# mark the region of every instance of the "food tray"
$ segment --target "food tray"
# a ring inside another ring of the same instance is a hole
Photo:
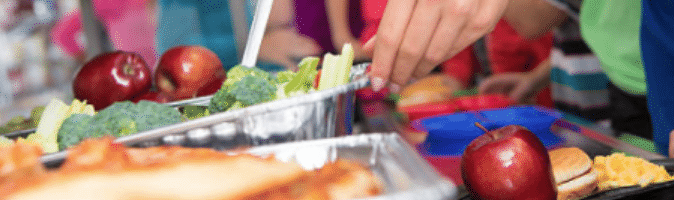
[[[592,194],[582,199],[583,200],[641,200],[645,199],[652,200],[669,200],[674,199],[674,181],[652,184],[645,187],[635,186],[626,187],[614,189],[598,193]],[[651,160],[652,163],[664,166],[668,173],[674,173],[674,160]],[[463,192],[460,196],[461,196],[460,200],[471,200],[471,198],[467,192]]]
[[[634,186],[619,188],[598,193],[588,196],[582,200],[639,200],[643,199],[654,200],[669,200],[674,199],[674,193],[672,192],[674,189],[674,181],[669,181],[667,182],[652,184],[645,187]],[[655,164],[664,166],[669,174],[674,174],[674,160],[666,159],[664,160],[651,160],[651,162]]]
[[[429,165],[396,133],[356,135],[307,141],[301,141],[253,147],[244,151],[250,154],[265,157],[272,155],[278,160],[285,162],[295,162],[307,170],[319,169],[327,163],[340,159],[344,159],[362,164],[372,171],[377,178],[383,183],[383,194],[369,199],[393,200],[411,200],[415,199],[424,200],[434,200],[455,199],[457,191],[455,185],[451,181],[444,179]]]
[[[353,66],[351,73],[351,82],[345,85],[339,86],[326,90],[313,92],[308,94],[255,105],[241,109],[214,114],[209,116],[146,131],[119,138],[115,141],[131,146],[154,146],[164,144],[197,147],[213,146],[220,149],[233,148],[246,145],[256,145],[334,137],[351,134],[352,129],[355,91],[369,85],[369,80],[365,73],[368,63]],[[201,97],[184,101],[168,104],[174,107],[179,107],[183,105],[208,105],[210,97]],[[53,157],[65,157],[66,151],[53,153]]]

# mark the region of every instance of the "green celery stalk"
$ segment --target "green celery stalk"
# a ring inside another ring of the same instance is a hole
[[[354,56],[354,52],[353,47],[349,44],[345,44],[342,50],[342,54],[337,56],[330,54],[326,54],[323,60],[323,68],[321,73],[321,77],[319,83],[318,90],[323,90],[332,88],[341,85],[348,83],[350,74],[351,68],[353,64]]]
[[[310,77],[312,71],[316,71],[316,69],[320,60],[318,57],[307,57],[302,60],[299,64],[300,68],[296,75],[293,78],[284,88],[284,91],[288,97],[291,92],[297,91],[303,89],[304,85],[303,83],[307,81]],[[307,90],[310,88],[306,88]]]

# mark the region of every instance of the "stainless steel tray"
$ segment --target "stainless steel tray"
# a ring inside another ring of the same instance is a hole
[[[457,198],[457,189],[454,183],[442,177],[427,163],[396,133],[382,134],[372,134],[356,135],[307,141],[292,142],[280,144],[256,146],[246,150],[246,153],[264,157],[271,155],[283,162],[293,162],[297,163],[307,170],[320,169],[327,163],[340,159],[345,159],[362,164],[368,168],[382,181],[384,189],[383,194],[369,199],[393,200],[440,200]],[[45,157],[45,162],[54,162],[61,158],[52,157],[53,154]]]
[[[163,144],[199,147],[212,146],[219,149],[231,148],[248,145],[258,145],[324,138],[346,135],[350,134],[353,121],[352,116],[354,112],[355,91],[369,85],[369,80],[365,74],[368,63],[353,66],[350,83],[326,90],[313,92],[305,95],[269,102],[231,111],[215,114],[205,117],[138,133],[119,138],[115,141],[132,146],[154,146]],[[174,102],[168,105],[176,107],[183,105],[208,105],[210,97],[202,97],[179,102]],[[68,151],[62,151],[50,155],[56,158],[64,158]]]
[[[368,199],[405,200],[440,200],[456,198],[457,192],[455,185],[451,181],[444,179],[405,142],[395,133],[389,134],[377,134],[357,135],[344,137],[306,141],[256,147],[248,150],[248,153],[261,156],[274,155],[276,159],[286,162],[295,162],[308,170],[321,168],[325,164],[340,159],[345,159],[358,162],[368,167],[384,184],[383,195]]]

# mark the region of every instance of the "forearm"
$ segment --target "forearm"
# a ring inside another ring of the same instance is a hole
[[[544,0],[512,0],[506,10],[504,17],[513,28],[522,36],[529,39],[535,39],[543,35],[561,24],[567,17],[564,12],[551,5]]]
[[[347,41],[353,37],[350,30],[349,23],[349,0],[325,0],[325,5],[329,23],[332,41],[334,45],[339,46],[344,44],[339,44]]]
[[[549,83],[551,79],[550,77],[552,66],[549,58],[544,61],[540,63],[537,67],[530,72],[531,76],[536,82],[540,84],[545,85],[549,84]]]
[[[286,27],[291,25],[294,20],[294,0],[275,0],[273,3],[272,8],[267,26],[270,32],[275,29]]]

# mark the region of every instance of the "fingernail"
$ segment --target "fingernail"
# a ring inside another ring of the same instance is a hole
[[[380,91],[386,84],[386,82],[381,78],[377,77],[373,77],[371,80],[372,89],[376,92]]]
[[[391,84],[390,89],[392,93],[398,93],[400,91],[401,87],[397,84]]]

